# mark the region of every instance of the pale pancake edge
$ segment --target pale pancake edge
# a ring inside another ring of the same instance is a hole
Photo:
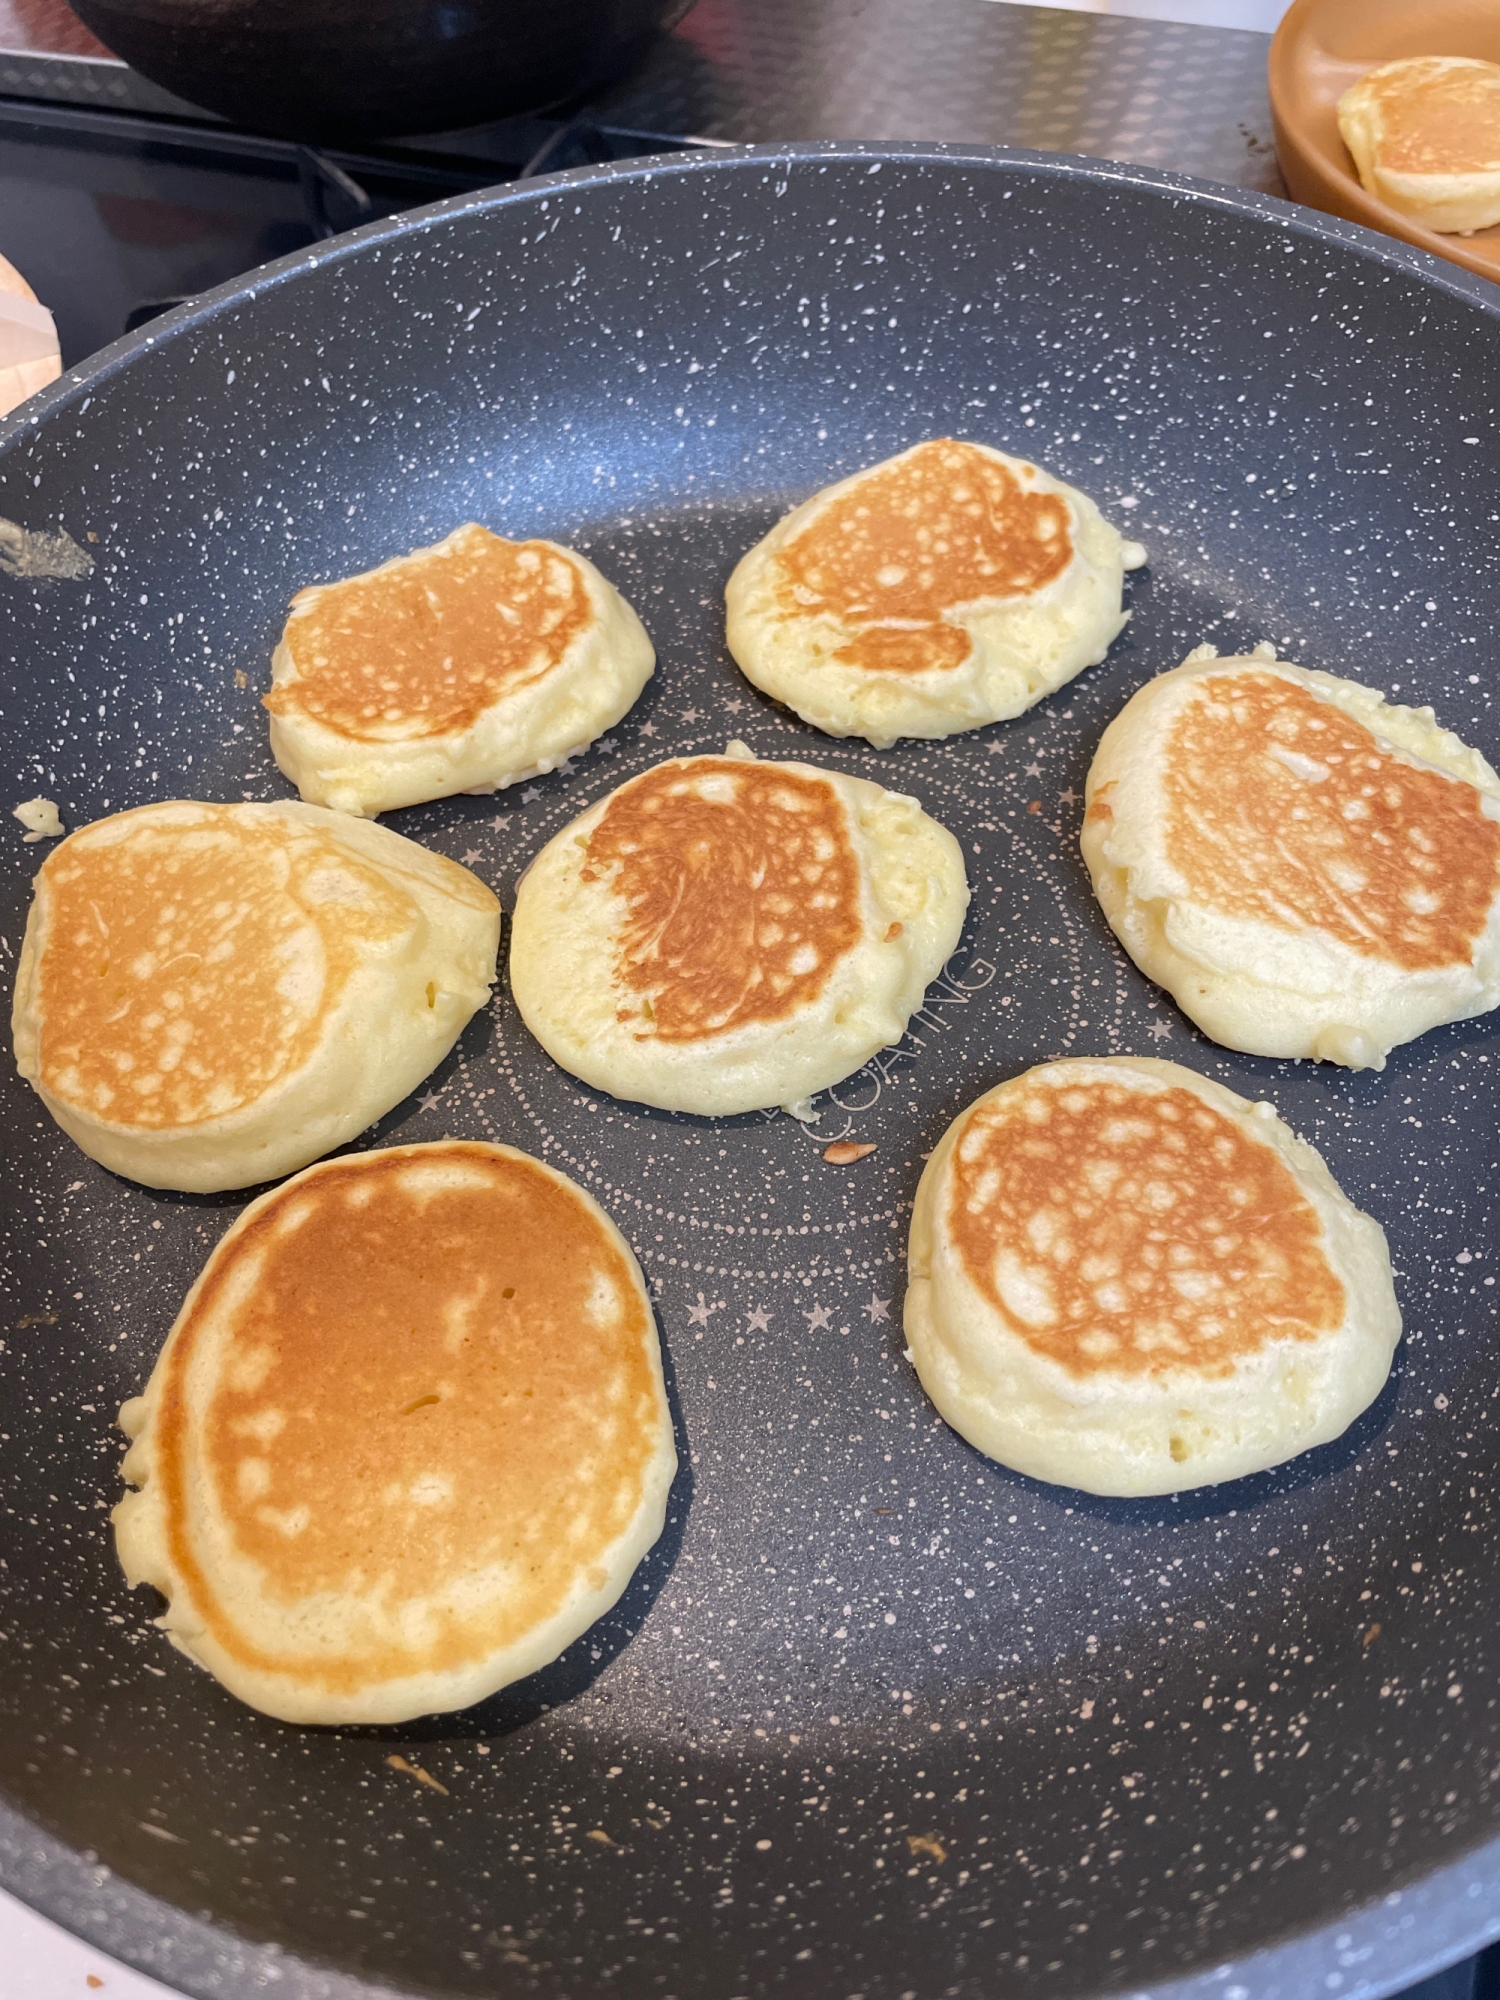
[[[926,441],[817,493],[785,517],[738,565],[726,590],[728,645],[745,676],[814,726],[836,736],[861,735],[882,750],[901,737],[938,738],[1017,715],[1103,657],[1127,619],[1120,602],[1124,570],[1145,562],[1145,550],[1122,539],[1089,498],[1029,461],[977,443],[941,438]]]
[[[958,942],[969,892],[957,843],[911,799],[865,781],[800,763],[761,763],[733,742],[725,756],[673,759],[625,783],[553,838],[521,879],[511,931],[510,984],[523,1019],[554,1060],[585,1082],[619,1097],[707,1116],[800,1105],[894,1042]]]
[[[251,1185],[295,1170],[355,1136],[412,1090],[447,1053],[493,983],[501,920],[497,899],[467,868],[382,828],[298,802],[227,805],[180,801],[139,808],[81,828],[52,851],[35,881],[12,1010],[17,1065],[62,1128],[107,1168],[148,1185],[206,1192]]]
[[[1407,57],[1373,68],[1341,97],[1337,106],[1338,126],[1367,192],[1434,232],[1471,234],[1500,222],[1500,65],[1467,56]]]
[[[272,662],[272,689],[264,698],[277,765],[308,801],[365,816],[461,792],[490,792],[556,767],[623,717],[654,670],[655,653],[639,619],[617,590],[578,552],[544,540],[511,542],[472,522],[435,543],[355,576],[298,592]]]
[[[1260,1056],[1317,1058],[1354,1068],[1382,1068],[1389,1050],[1440,1024],[1477,1015],[1500,1003],[1500,780],[1480,755],[1436,724],[1431,711],[1400,708],[1358,684],[1279,660],[1264,646],[1251,656],[1219,658],[1207,647],[1139,690],[1105,731],[1089,772],[1081,844],[1100,905],[1131,957],[1215,1041]]]
[[[950,1126],[922,1173],[911,1226],[905,1327],[915,1368],[942,1416],[978,1449],[1022,1474],[1100,1494],[1143,1495],[1178,1491],[1256,1473],[1339,1435],[1380,1393],[1402,1330],[1383,1231],[1339,1190],[1322,1161],[1275,1114],[1178,1065],[1142,1058],[1077,1058],[1042,1065],[980,1096]]]
[[[251,1204],[216,1248],[184,1304],[143,1395],[122,1409],[129,1493],[115,1510],[118,1554],[130,1583],[150,1583],[170,1601],[161,1623],[174,1643],[248,1704],[294,1723],[379,1724],[466,1706],[549,1662],[614,1603],[661,1530],[676,1462],[654,1318],[636,1260],[608,1216],[582,1189],[543,1163],[508,1147],[452,1141],[349,1156],[317,1165]]]

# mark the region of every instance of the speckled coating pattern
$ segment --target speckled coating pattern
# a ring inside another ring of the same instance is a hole
[[[975,892],[962,944],[903,1042],[826,1098],[812,1132],[781,1116],[703,1122],[599,1098],[546,1062],[502,991],[441,1069],[366,1140],[490,1137],[538,1151],[602,1200],[640,1256],[660,1315],[683,1466],[664,1537],[617,1608],[552,1668],[465,1715],[392,1731],[297,1731],[255,1717],[164,1645],[112,1566],[104,1513],[117,1494],[114,1409],[143,1383],[187,1284],[240,1201],[155,1194],[110,1178],[70,1146],[12,1074],[4,1081],[4,1557],[0,1877],[97,1941],[204,1995],[353,1996],[375,1981],[420,1994],[921,2000],[1170,1991],[1197,1999],[1384,1992],[1477,1945],[1500,1921],[1494,1635],[1495,1183],[1500,1171],[1500,1033],[1494,1016],[1428,1034],[1374,1075],[1262,1061],[1208,1045],[1122,957],[1091,897],[1076,842],[1084,774],[1100,731],[1131,690],[1200,641],[1285,654],[1424,703],[1488,757],[1500,753],[1490,654],[1500,611],[1497,297],[1412,253],[1264,200],[1089,163],[831,146],[576,175],[402,219],[288,262],[121,347],[0,434],[0,517],[70,533],[97,561],[80,581],[0,580],[14,668],[2,702],[10,798],[55,797],[68,825],[161,796],[281,797],[257,703],[289,595],[475,520],[579,545],[641,610],[662,664],[630,716],[584,759],[501,800],[448,799],[392,823],[473,867],[509,902],[528,857],[590,801],[667,753],[721,750],[727,736],[908,789],[961,839]],[[1031,1483],[981,1459],[936,1420],[901,1352],[901,1245],[923,1154],[978,1091],[1044,1057],[1091,1052],[1169,1055],[1277,1108],[1389,1234],[1408,1331],[1388,1390],[1345,1438],[1268,1475],[1166,1501],[1101,1501]],[[1013,724],[884,753],[816,736],[759,698],[722,652],[721,586],[738,556],[796,499],[927,434],[956,429],[1038,457],[1146,543],[1153,563],[1126,585],[1135,618],[1106,662]],[[14,829],[5,861],[4,962],[12,966],[34,857]],[[855,1167],[826,1166],[819,1147],[843,1135],[879,1146]]]

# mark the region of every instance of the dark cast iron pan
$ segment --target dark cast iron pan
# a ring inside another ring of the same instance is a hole
[[[3,576],[5,805],[42,792],[72,825],[149,799],[281,797],[258,700],[289,595],[476,520],[578,543],[641,609],[662,664],[636,710],[576,767],[492,800],[452,799],[389,822],[471,865],[507,899],[530,855],[590,800],[667,753],[720,749],[728,735],[909,790],[959,835],[976,890],[963,944],[903,1044],[829,1097],[815,1138],[784,1117],[695,1121],[595,1097],[542,1057],[503,991],[424,1090],[379,1125],[379,1140],[487,1135],[537,1150],[598,1193],[641,1255],[660,1311],[683,1465],[666,1533],[617,1608],[552,1668],[465,1714],[386,1731],[301,1731],[258,1718],[166,1646],[116,1572],[105,1519],[118,1490],[115,1408],[141,1386],[189,1281],[241,1202],[156,1194],[111,1178],[71,1147],[12,1073],[4,1078],[3,1879],[91,1940],[201,1995],[651,1996],[893,2000],[1383,1993],[1484,1941],[1500,1921],[1496,1245],[1498,1017],[1427,1034],[1376,1075],[1242,1058],[1206,1043],[1122,958],[1091,898],[1075,844],[1083,779],[1100,730],[1132,690],[1201,641],[1284,652],[1423,703],[1494,759],[1500,583],[1497,294],[1413,251],[1261,198],[1097,163],[932,147],[758,151],[565,176],[384,223],[258,273],[69,376],[2,439],[0,516],[92,555],[85,577]],[[1165,1501],[1109,1501],[1031,1483],[980,1458],[936,1420],[902,1354],[902,1242],[923,1154],[976,1093],[1042,1057],[1109,1050],[1169,1055],[1277,1106],[1390,1234],[1408,1332],[1387,1391],[1343,1439],[1271,1474]],[[1111,658],[1018,722],[883,754],[813,735],[750,690],[723,653],[721,588],[736,558],[792,501],[927,434],[991,439],[1078,481],[1152,552]],[[36,852],[6,835],[3,951],[12,966]],[[826,1166],[818,1147],[846,1134],[879,1145],[858,1167]],[[71,565],[0,530],[11,560]]]

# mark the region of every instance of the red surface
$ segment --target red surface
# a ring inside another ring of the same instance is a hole
[[[0,0],[0,48],[39,54],[57,54],[85,57],[108,57],[110,53],[61,0]]]

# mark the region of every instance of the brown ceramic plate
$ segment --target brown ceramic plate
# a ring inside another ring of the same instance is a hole
[[[1438,234],[1417,224],[1368,193],[1362,186],[1338,129],[1335,107],[1343,93],[1374,66],[1403,57],[1453,55],[1500,62],[1500,7],[1492,0],[1294,0],[1273,40],[1269,63],[1269,88],[1279,160],[1289,191],[1296,200],[1398,237],[1500,283],[1500,227],[1466,236]]]

